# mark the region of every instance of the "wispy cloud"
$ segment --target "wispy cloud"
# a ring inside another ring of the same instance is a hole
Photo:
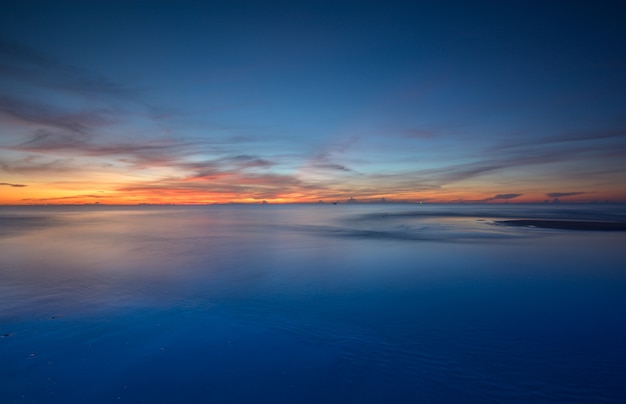
[[[6,79],[21,82],[41,88],[53,90],[84,97],[108,97],[132,99],[137,99],[138,91],[127,85],[116,82],[100,74],[67,64],[58,61],[41,52],[17,43],[7,41],[0,38],[0,71]]]
[[[252,155],[238,155],[236,156],[223,158],[218,162],[224,162],[234,164],[240,169],[259,168],[269,168],[275,165],[277,163]]]
[[[570,132],[555,134],[551,136],[533,137],[523,140],[513,140],[505,141],[496,146],[489,149],[490,152],[502,152],[508,150],[524,148],[536,148],[553,145],[559,145],[581,143],[589,141],[593,141],[596,146],[600,140],[626,140],[626,128],[622,127],[592,130],[574,132]]]
[[[13,96],[9,95],[0,95],[0,112],[5,118],[0,117],[0,122],[5,121],[12,121],[19,124],[26,125],[31,125],[34,129],[44,127],[51,128],[64,131],[69,133],[86,135],[93,129],[114,123],[115,121],[112,117],[111,111],[106,109],[83,110],[77,111],[69,111],[50,103],[44,103]]]
[[[93,136],[96,129],[140,118],[155,121],[168,114],[165,106],[155,106],[146,101],[144,92],[132,84],[113,80],[99,73],[64,63],[34,49],[0,38],[0,123],[10,123],[24,126],[27,130],[29,124],[32,131],[44,129]]]
[[[516,198],[521,196],[524,194],[518,194],[512,193],[510,194],[500,194],[493,196],[495,197],[487,198],[490,200],[508,200]]]
[[[18,173],[21,174],[51,174],[55,175],[79,171],[81,168],[69,159],[61,158],[63,159],[55,158],[51,159],[38,156],[28,156],[20,158],[10,159],[4,158],[0,160],[0,171],[12,174]]]
[[[551,192],[553,193],[548,193],[545,195],[551,198],[561,198],[566,197],[580,195],[588,193],[586,192]]]
[[[176,139],[159,138],[155,137],[144,140],[129,141],[120,139],[103,137],[87,134],[63,131],[43,129],[38,129],[24,141],[19,144],[0,146],[0,149],[22,152],[50,154],[55,154],[66,157],[79,156],[105,156],[140,167],[175,163],[185,156],[205,150],[203,143],[198,141],[183,141]]]
[[[324,170],[337,171],[350,172],[355,171],[343,165],[330,163],[325,164],[317,163],[319,164],[314,164],[314,167],[318,169]]]
[[[553,165],[557,166],[566,163],[583,162],[589,160],[604,161],[606,173],[616,175],[623,173],[623,165],[617,163],[612,171],[607,163],[613,161],[617,162],[622,161],[626,156],[626,144],[603,144],[595,143],[591,145],[576,143],[559,144],[558,147],[544,147],[539,143],[529,141],[528,143],[512,145],[497,149],[488,149],[481,153],[481,157],[472,162],[459,164],[451,164],[432,169],[420,170],[415,174],[430,178],[441,184],[449,184],[466,180],[487,174],[498,173],[528,167],[536,167]],[[553,140],[549,142],[556,146],[559,141]],[[471,157],[468,154],[465,158]]]
[[[3,155],[0,168],[7,172],[42,172],[45,168],[57,173],[72,165],[67,162],[77,157],[102,157],[137,168],[166,165],[204,148],[197,142],[185,141],[179,136],[174,138],[158,121],[166,108],[156,108],[143,101],[141,91],[126,83],[116,82],[97,73],[60,62],[36,50],[0,39],[0,122],[7,136],[0,143],[0,149],[11,153]],[[50,156],[43,159],[36,156]]]
[[[74,195],[62,197],[38,198],[23,198],[22,201],[29,202],[37,202],[44,203],[58,201],[72,201],[81,200],[79,201],[94,199],[106,199],[112,197],[107,195],[91,194],[77,194],[79,195]]]
[[[251,174],[247,175],[237,172],[220,172],[208,177],[199,177],[176,180],[172,179],[154,181],[150,183],[143,182],[118,188],[117,191],[128,196],[137,196],[141,197],[183,195],[187,194],[197,200],[214,201],[253,199],[270,199],[281,198],[292,193],[302,192],[308,186],[296,178],[289,175],[268,174],[262,175]]]
[[[319,173],[323,175],[346,174],[359,174],[356,170],[350,167],[346,157],[347,153],[360,139],[354,136],[341,140],[341,141],[326,145],[322,148],[308,157],[304,165],[304,169],[311,173]]]
[[[25,187],[28,185],[22,184],[4,183],[0,183],[0,186],[5,186],[21,188],[21,187]]]

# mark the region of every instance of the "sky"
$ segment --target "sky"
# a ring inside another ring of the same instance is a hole
[[[258,2],[14,1],[0,4],[0,204],[262,203],[374,201],[522,203],[537,202],[626,202],[626,5],[620,1],[564,1]]]

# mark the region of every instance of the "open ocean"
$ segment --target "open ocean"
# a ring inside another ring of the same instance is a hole
[[[587,402],[626,402],[626,232],[514,226],[500,221],[522,219],[626,222],[625,205],[476,205],[327,204],[321,205],[144,206],[130,207],[84,206],[0,207],[0,403],[172,403],[176,402],[241,403]]]

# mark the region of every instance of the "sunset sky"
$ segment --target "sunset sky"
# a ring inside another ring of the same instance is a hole
[[[3,2],[0,8],[0,204],[144,203],[311,202],[359,201],[490,202],[544,202],[626,201],[626,7],[622,1],[297,2],[233,1],[182,2],[80,1]]]

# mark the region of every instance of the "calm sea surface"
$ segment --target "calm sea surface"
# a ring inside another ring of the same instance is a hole
[[[626,221],[626,207],[622,205],[446,205],[388,205],[367,205],[139,207],[0,207],[0,401],[37,403],[182,402],[240,403],[247,402],[367,403],[426,402],[624,402],[626,398],[626,232],[562,230],[504,226],[496,220],[530,218]]]

